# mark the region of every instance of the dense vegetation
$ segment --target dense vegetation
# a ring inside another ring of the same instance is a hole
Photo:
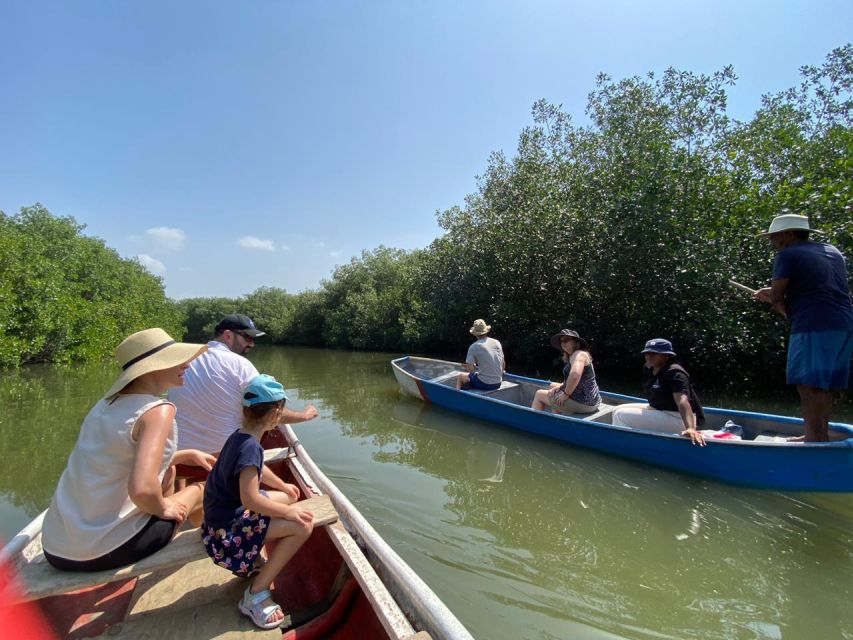
[[[0,366],[14,366],[24,363],[82,361],[112,356],[116,345],[132,331],[151,326],[161,326],[177,335],[182,333],[182,316],[175,304],[166,298],[162,282],[135,261],[123,259],[100,240],[82,235],[83,227],[69,217],[54,217],[41,205],[24,208],[14,217],[0,212]]]
[[[266,287],[240,299],[202,298],[179,301],[190,339],[205,339],[223,313],[239,311],[253,316],[274,343],[429,353],[462,353],[469,340],[467,329],[474,318],[485,317],[508,352],[511,368],[548,366],[554,354],[546,347],[548,334],[570,325],[590,340],[600,367],[638,366],[637,352],[648,337],[671,337],[683,358],[714,387],[749,379],[777,385],[783,373],[786,326],[763,306],[726,285],[729,277],[756,287],[769,282],[772,252],[767,242],[753,238],[780,212],[804,213],[849,257],[853,252],[853,44],[831,51],[822,67],[803,67],[801,85],[765,98],[750,122],[739,122],[726,115],[726,91],[737,79],[731,67],[708,76],[675,70],[617,81],[601,74],[587,104],[588,125],[578,127],[561,107],[540,100],[533,107],[533,123],[521,132],[515,156],[493,153],[476,191],[460,206],[437,213],[445,233],[424,250],[406,252],[380,246],[337,268],[318,290],[294,294]],[[1,277],[0,295],[9,290]]]

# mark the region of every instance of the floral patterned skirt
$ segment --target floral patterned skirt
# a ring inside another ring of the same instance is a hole
[[[251,571],[264,543],[270,518],[246,509],[232,521],[229,528],[222,528],[216,529],[205,522],[201,527],[202,541],[208,554],[216,564],[227,569],[239,577],[246,577]]]

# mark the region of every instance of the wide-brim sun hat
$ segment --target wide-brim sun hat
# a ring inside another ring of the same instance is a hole
[[[109,400],[134,380],[147,373],[170,368],[192,360],[206,351],[207,345],[177,342],[165,331],[157,327],[137,332],[129,336],[118,345],[115,352],[116,359],[123,371],[103,398]]]
[[[476,319],[469,331],[471,334],[477,336],[486,334],[491,330],[491,326],[486,324],[485,320],[481,319]]]
[[[672,343],[668,340],[661,338],[655,338],[646,342],[642,354],[651,353],[655,353],[676,356],[676,353],[674,352]]]
[[[588,344],[586,340],[580,337],[580,336],[576,331],[569,329],[562,329],[561,331],[551,337],[549,342],[552,347],[558,350],[562,350],[560,339],[563,337],[568,337],[576,339],[583,350],[588,350]]]
[[[776,233],[789,230],[796,230],[807,231],[811,233],[815,233],[822,234],[823,232],[819,230],[810,228],[808,217],[803,215],[793,214],[784,214],[775,217],[770,224],[768,231],[757,234],[756,237],[764,237]]]

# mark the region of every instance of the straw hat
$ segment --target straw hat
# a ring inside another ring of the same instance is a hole
[[[144,374],[173,367],[189,361],[206,351],[207,345],[176,342],[170,335],[160,328],[153,328],[134,333],[121,342],[116,349],[116,358],[123,371],[103,398],[110,399],[131,382]]]
[[[807,216],[795,214],[785,214],[774,217],[767,232],[760,233],[755,237],[761,237],[770,235],[774,233],[790,230],[801,230],[813,233],[823,233],[822,231],[810,228]]]
[[[473,324],[469,331],[473,335],[478,336],[487,334],[490,330],[491,326],[486,324],[486,322],[482,319],[476,319]]]

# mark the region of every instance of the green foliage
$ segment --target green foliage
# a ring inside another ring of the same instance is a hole
[[[590,125],[578,128],[560,107],[541,100],[532,105],[532,125],[522,130],[514,157],[493,153],[476,189],[461,206],[436,213],[444,234],[422,251],[406,252],[381,246],[337,268],[319,290],[293,294],[267,287],[239,299],[190,299],[178,303],[176,317],[186,315],[189,340],[204,341],[223,314],[237,312],[250,314],[274,343],[429,353],[461,353],[470,341],[467,329],[474,318],[485,317],[505,347],[511,368],[549,368],[554,355],[546,338],[560,327],[572,326],[591,341],[600,368],[638,368],[640,346],[653,335],[674,339],[680,355],[707,386],[779,384],[783,378],[786,326],[761,305],[726,285],[730,277],[756,287],[769,283],[772,249],[754,236],[781,212],[805,213],[843,253],[853,256],[853,44],[831,51],[822,67],[803,67],[801,85],[765,98],[750,122],[733,121],[726,113],[726,91],[737,79],[731,66],[708,76],[675,69],[616,81],[601,74],[586,106]],[[33,361],[55,354],[96,355],[98,347],[82,342],[91,305],[98,300],[102,330],[119,339],[143,300],[158,300],[159,281],[117,257],[95,240],[82,238],[74,221],[41,216],[38,207],[16,219],[3,218],[0,239],[0,362]],[[108,306],[135,273],[138,293],[133,306]],[[89,265],[111,254],[117,262],[108,268],[92,270]]]
[[[124,259],[98,239],[81,235],[84,227],[69,217],[55,217],[39,204],[21,210],[15,217],[0,213],[0,367],[39,362],[67,362],[96,359],[111,356],[117,344],[131,332],[158,325],[179,337],[183,332],[181,312],[165,296],[161,280],[147,272],[138,262]]]

